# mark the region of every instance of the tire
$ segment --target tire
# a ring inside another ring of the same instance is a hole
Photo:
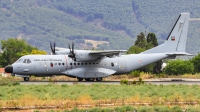
[[[98,77],[100,78],[96,78],[96,81],[100,82],[101,80],[102,82],[102,77]]]
[[[94,78],[87,78],[84,80],[89,81],[94,81]]]
[[[24,77],[24,81],[29,81],[29,77]]]

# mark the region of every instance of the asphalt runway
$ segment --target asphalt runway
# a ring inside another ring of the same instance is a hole
[[[59,85],[65,84],[69,85],[80,84],[88,85],[97,84],[105,84],[116,85],[120,85],[120,81],[108,81],[94,82],[96,81],[92,82],[88,82],[82,81],[84,82],[72,81],[58,81],[54,82],[44,81],[29,81],[27,82],[21,81],[20,84],[24,85],[28,85],[35,84],[33,85],[48,84],[61,84]],[[163,85],[178,84],[193,85],[200,85],[200,81],[143,81],[148,84]]]

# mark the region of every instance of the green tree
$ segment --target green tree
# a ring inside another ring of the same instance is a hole
[[[33,50],[37,50],[37,48],[33,47],[27,43],[26,42],[26,41],[22,39],[23,40],[14,38],[10,38],[7,40],[3,40],[1,41],[3,53],[0,55],[0,59],[2,59],[2,61],[0,61],[0,65],[3,66],[3,67],[13,63],[19,58],[24,55],[30,54],[32,51]]]
[[[0,53],[0,66],[1,68],[5,66],[3,65],[7,65],[7,62],[5,58],[4,59],[5,56],[4,55],[6,54]]]
[[[200,71],[200,54],[199,54],[197,55],[191,59],[192,64],[193,62],[194,68],[194,72],[198,73],[197,72],[199,73]]]
[[[158,45],[158,44],[156,36],[154,33],[148,33],[147,38],[146,36],[147,42],[148,43],[152,45],[153,45],[153,47],[159,46]],[[160,61],[158,61],[152,64],[153,68],[152,67],[153,71],[152,72],[156,74],[160,73],[161,72],[161,68],[163,63],[161,59]]]
[[[188,73],[193,73],[194,71],[194,66],[191,61],[187,60],[171,60],[173,61],[169,61],[169,62],[165,68],[164,67],[164,72],[169,75],[182,75]]]
[[[138,36],[137,34],[137,38],[134,45],[137,46],[141,47],[142,48],[146,48],[147,44],[146,37],[145,39],[145,35],[142,31]]]
[[[135,46],[131,46],[127,52],[127,54],[137,54],[142,52],[145,51],[145,48],[142,48],[138,46],[133,45]]]
[[[152,44],[154,47],[158,46],[158,44],[156,36],[154,33],[148,33],[147,38],[147,42]]]

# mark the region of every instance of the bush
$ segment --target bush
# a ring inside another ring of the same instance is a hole
[[[193,64],[195,68],[194,67],[194,72],[200,72],[200,62],[199,64],[200,60],[200,54],[198,54],[198,55],[192,58],[191,61]]]
[[[194,66],[191,61],[184,60],[186,61],[182,60],[171,60],[173,61],[169,61],[169,62],[165,68],[164,67],[164,72],[169,75],[181,75],[189,73],[188,74],[195,72],[194,71]]]
[[[132,71],[129,75],[128,74],[129,78],[140,77],[140,72],[136,70]]]
[[[124,79],[123,78],[120,82],[120,84],[127,84],[128,86],[128,80]]]
[[[0,76],[0,86],[4,86],[7,85],[11,86],[20,85],[19,81],[16,80],[12,77],[4,77]]]

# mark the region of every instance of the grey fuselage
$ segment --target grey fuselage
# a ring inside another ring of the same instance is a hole
[[[111,58],[107,57],[103,57],[99,59],[92,61],[73,61],[72,58],[71,58],[66,55],[29,55],[21,57],[21,58],[14,63],[12,64],[13,68],[13,74],[20,75],[25,75],[30,76],[28,75],[42,76],[63,75],[72,76],[70,77],[86,78],[90,78],[105,77],[110,75],[121,74],[131,72],[131,71],[162,59],[168,57],[166,54],[162,53],[156,53],[154,54],[133,54],[127,55],[115,56]]]

